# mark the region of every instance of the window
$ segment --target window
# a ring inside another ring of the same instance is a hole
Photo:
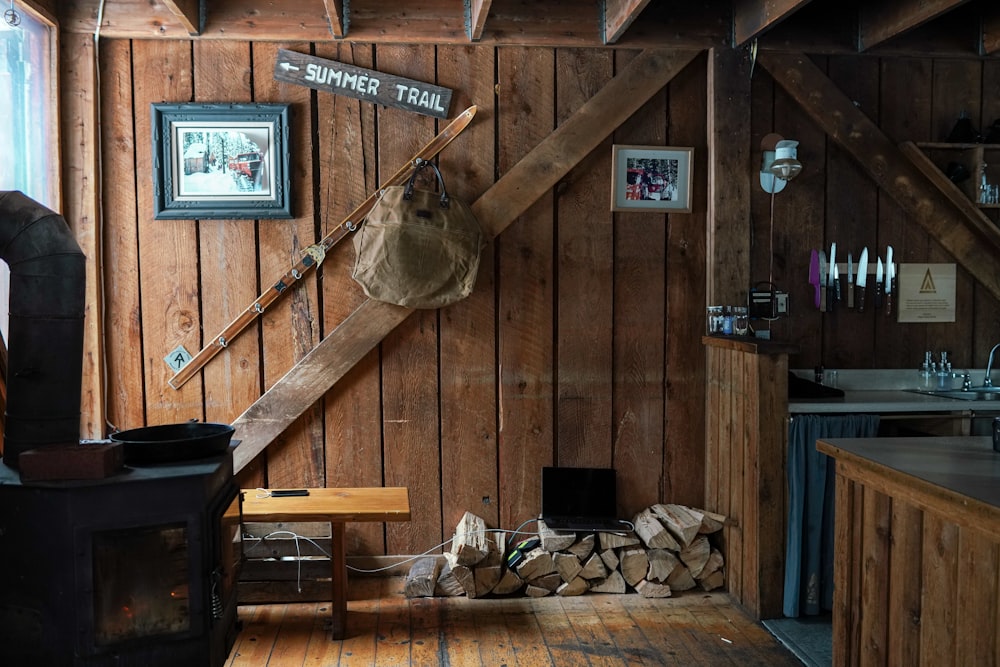
[[[60,210],[58,146],[58,118],[55,111],[56,91],[55,59],[56,43],[54,26],[22,2],[4,3],[3,11],[12,10],[19,21],[0,20],[0,120],[0,146],[5,147],[0,160],[0,190],[17,190],[56,211]],[[7,302],[9,279],[6,265],[0,263],[0,332],[7,338]]]

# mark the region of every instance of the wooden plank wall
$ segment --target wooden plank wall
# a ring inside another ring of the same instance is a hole
[[[956,262],[862,173],[852,158],[825,137],[765,71],[756,73],[752,83],[752,144],[754,169],[760,164],[760,140],[771,131],[799,141],[798,154],[804,166],[801,175],[774,197],[773,257],[770,250],[770,198],[755,182],[752,193],[751,280],[767,280],[769,275],[790,294],[790,317],[771,324],[773,338],[798,343],[801,353],[790,358],[792,368],[808,368],[822,364],[829,368],[917,368],[925,350],[948,351],[956,368],[985,368],[989,348],[1000,339],[1000,304],[959,267],[956,323],[904,324],[870,308],[863,314],[842,308],[836,313],[820,314],[813,306],[812,288],[808,283],[809,251],[838,243],[838,260],[843,262],[851,249],[856,263],[863,246],[885,258],[886,245],[893,244],[896,262]],[[888,136],[897,141],[944,141],[962,111],[967,111],[976,128],[985,128],[1000,116],[1000,62],[965,59],[839,57],[813,57],[814,61]],[[996,221],[996,210],[987,212]]]
[[[243,472],[242,486],[404,485],[410,489],[413,520],[407,524],[351,526],[347,536],[351,554],[418,553],[449,537],[463,512],[474,511],[495,526],[514,528],[540,511],[540,468],[548,464],[614,466],[620,471],[619,511],[626,517],[655,502],[703,503],[704,357],[700,339],[705,283],[705,60],[702,56],[485,250],[476,290],[468,299],[444,310],[417,312],[402,324]],[[318,274],[310,274],[179,391],[166,385],[172,372],[161,359],[179,344],[196,351],[293,263],[301,249],[326,234],[442,125],[436,120],[274,81],[275,51],[286,48],[454,88],[452,115],[474,102],[480,108],[474,123],[440,158],[451,192],[471,202],[586,101],[637,53],[628,50],[453,46],[105,40],[100,51],[103,181],[107,297],[108,424],[120,428],[197,419],[226,422],[235,418],[355,308],[363,296],[349,275],[354,253],[348,241],[335,248]],[[149,104],[188,101],[286,102],[292,105],[293,220],[153,221]],[[694,146],[693,214],[610,214],[611,143]]]

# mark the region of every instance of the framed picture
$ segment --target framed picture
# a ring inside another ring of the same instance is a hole
[[[692,148],[613,145],[613,161],[611,211],[629,211],[642,210],[685,213],[691,211]]]
[[[289,181],[289,104],[152,104],[152,142],[155,219],[259,219],[292,217]]]

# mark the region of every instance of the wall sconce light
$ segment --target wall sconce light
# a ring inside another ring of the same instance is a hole
[[[762,164],[760,174],[760,183],[763,190],[771,194],[777,193],[784,189],[785,184],[801,172],[802,166],[797,157],[797,149],[798,141],[785,139],[774,133],[765,136],[761,141],[762,157]]]

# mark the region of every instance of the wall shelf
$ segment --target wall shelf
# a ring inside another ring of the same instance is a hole
[[[991,184],[1000,184],[1000,144],[928,142],[915,142],[916,146],[922,150],[937,166],[943,173],[948,174],[948,165],[953,162],[960,164],[968,171],[969,177],[956,184],[977,207],[985,209],[1000,209],[1000,203],[981,203],[982,193],[980,183],[980,165],[986,164],[987,181]]]

